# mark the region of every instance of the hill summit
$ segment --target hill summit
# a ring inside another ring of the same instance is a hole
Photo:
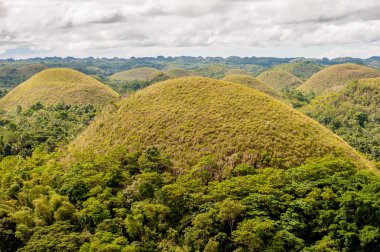
[[[161,75],[162,75],[162,72],[154,68],[148,67],[140,67],[134,69],[122,71],[114,74],[111,77],[111,79],[128,81],[132,81],[136,80],[141,81],[151,81]]]
[[[36,74],[26,81],[16,87],[0,100],[0,108],[7,110],[13,109],[18,105],[24,107],[28,107],[38,102],[40,102],[45,105],[49,105],[56,104],[61,102],[72,105],[82,105],[91,104],[97,107],[101,107],[107,105],[112,101],[116,101],[119,96],[115,91],[91,77],[72,69],[59,68],[50,69],[44,70]]]
[[[186,77],[161,82],[137,92],[124,100],[112,111],[105,111],[75,140],[68,147],[69,152],[73,154],[85,150],[104,153],[116,146],[127,146],[131,151],[138,150],[147,146],[155,146],[171,157],[177,167],[186,168],[193,164],[206,155],[213,154],[221,166],[232,166],[237,163],[246,162],[260,167],[263,163],[274,166],[279,163],[288,166],[303,163],[308,157],[318,157],[338,150],[358,163],[365,165],[367,161],[356,153],[346,142],[315,121],[285,104],[249,87],[224,81],[199,77]]]
[[[277,90],[281,91],[286,88],[292,87],[296,87],[302,84],[302,81],[298,78],[292,74],[287,72],[274,70],[269,70],[262,73],[258,76],[257,75],[257,79],[271,86]]]
[[[339,91],[343,88],[349,83],[360,79],[369,78],[380,77],[380,71],[376,69],[369,67],[351,63],[347,63],[345,64],[340,64],[331,66],[323,69],[312,76],[303,84],[299,86],[299,90],[306,92],[313,92],[318,95],[332,91],[334,92]]]
[[[282,94],[267,84],[260,81],[256,78],[248,75],[227,75],[227,76],[223,78],[223,80],[235,83],[244,85],[250,87],[267,94],[277,99],[282,99]]]

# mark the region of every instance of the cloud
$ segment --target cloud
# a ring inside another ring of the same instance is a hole
[[[290,0],[177,0],[87,0],[83,1],[67,0],[2,0],[0,7],[0,17],[4,17],[0,23],[0,51],[12,50],[21,47],[39,53],[44,52],[51,55],[66,53],[73,55],[92,55],[106,53],[112,50],[121,54],[125,51],[143,51],[143,48],[149,48],[149,52],[155,51],[160,55],[160,51],[187,54],[189,48],[202,48],[205,55],[217,48],[256,48],[289,47],[310,48],[327,46],[336,47],[350,45],[354,46],[359,43],[370,44],[380,42],[380,2],[376,0],[361,0],[360,2],[351,0],[312,0],[308,1]]]

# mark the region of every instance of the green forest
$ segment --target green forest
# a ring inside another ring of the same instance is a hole
[[[217,252],[242,251],[284,252],[289,251],[312,252],[380,252],[380,76],[380,70],[365,66],[366,60],[345,59],[241,58],[158,57],[154,58],[109,59],[43,58],[3,61],[0,70],[0,87],[4,92],[0,101],[0,251],[82,251],[103,252],[156,251],[179,252],[200,251]],[[330,87],[324,79],[339,86],[339,90],[320,93],[304,89],[303,84],[312,78],[318,87]],[[354,63],[361,77],[336,70],[336,66],[351,67]],[[336,74],[342,74],[344,82]]]

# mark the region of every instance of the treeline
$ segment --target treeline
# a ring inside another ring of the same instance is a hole
[[[346,159],[333,155],[313,160],[302,166],[286,170],[269,168],[257,169],[244,163],[223,171],[212,156],[206,156],[189,170],[184,172],[174,168],[169,159],[155,148],[148,148],[144,151],[129,152],[121,147],[115,149],[108,155],[80,154],[72,161],[57,161],[61,155],[57,153],[47,154],[37,149],[31,158],[24,159],[14,156],[4,158],[0,164],[1,197],[0,206],[0,251],[98,251],[318,251],[380,251],[380,178],[368,172],[358,170]]]
[[[0,157],[15,155],[19,155],[23,157],[30,156],[37,147],[43,148],[47,152],[55,151],[56,148],[72,139],[77,133],[88,125],[95,115],[96,109],[92,105],[78,106],[67,105],[62,103],[54,106],[45,106],[39,102],[24,110],[20,105],[14,112],[3,112],[0,116]]]

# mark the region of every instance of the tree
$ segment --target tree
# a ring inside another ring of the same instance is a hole
[[[229,198],[228,198],[218,203],[217,202],[216,206],[218,210],[218,215],[219,219],[223,222],[225,221],[227,222],[229,227],[230,227],[230,233],[232,233],[236,219],[244,212],[245,208],[243,204],[238,201],[233,200]]]

